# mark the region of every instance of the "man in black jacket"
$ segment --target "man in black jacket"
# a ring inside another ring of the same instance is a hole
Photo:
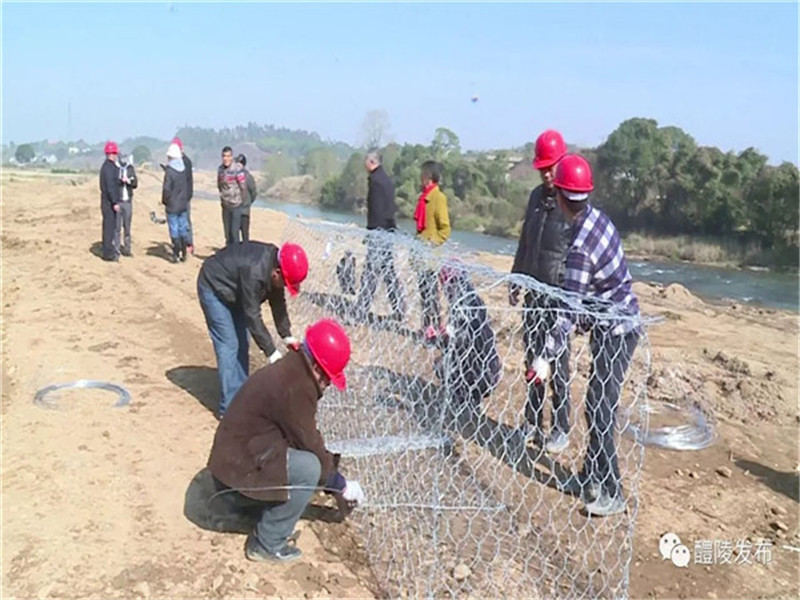
[[[259,347],[273,364],[283,356],[275,345],[262,319],[261,303],[269,302],[277,330],[287,346],[296,346],[297,342],[291,333],[291,325],[286,307],[284,288],[294,297],[298,292],[299,286],[308,273],[308,261],[304,250],[296,244],[286,243],[279,249],[271,244],[249,241],[227,246],[205,260],[198,276],[197,289],[200,302],[215,350],[222,397],[219,406],[220,419],[224,415],[231,401],[249,375],[248,330]]]
[[[404,295],[395,269],[392,242],[386,232],[393,232],[396,228],[395,216],[397,209],[393,182],[380,163],[380,155],[376,152],[369,152],[365,159],[365,167],[368,172],[367,227],[368,233],[365,239],[367,250],[366,260],[362,276],[359,296],[354,305],[354,317],[358,320],[365,319],[371,307],[379,280],[382,279],[386,285],[393,311],[393,318],[401,320],[405,312]]]
[[[191,161],[184,151],[182,141],[176,136],[171,142],[177,145],[181,151],[183,161],[185,168],[185,172],[188,184],[188,191],[189,201],[187,204],[186,216],[187,224],[187,252],[194,255],[193,230],[191,219],[191,200],[193,196],[193,166]]]
[[[557,207],[553,179],[557,162],[567,153],[566,145],[560,132],[548,129],[536,139],[533,167],[539,170],[543,183],[535,188],[531,193],[511,273],[525,274],[549,285],[560,287],[563,280],[570,233],[570,224]],[[553,409],[550,434],[546,441],[542,430],[543,405],[547,388],[528,378],[534,358],[543,354],[546,336],[553,326],[555,319],[555,308],[547,298],[529,290],[525,296],[523,321],[526,352],[526,378],[528,382],[528,396],[525,413],[535,443],[554,453],[563,451],[568,445],[570,399],[569,380],[569,348],[561,354],[550,367],[553,374],[551,381]],[[510,304],[517,305],[519,289],[512,285],[510,293]]]
[[[187,260],[188,226],[187,213],[189,201],[189,186],[185,171],[185,167],[180,149],[176,144],[170,144],[167,154],[169,162],[165,169],[162,193],[162,204],[164,204],[173,250],[172,259],[174,263]]]
[[[104,151],[106,158],[101,168],[99,178],[100,182],[102,223],[102,259],[108,261],[119,261],[119,250],[115,243],[117,215],[120,209],[119,204],[121,200],[121,184],[117,164],[119,150],[116,142],[110,141],[105,144]]]

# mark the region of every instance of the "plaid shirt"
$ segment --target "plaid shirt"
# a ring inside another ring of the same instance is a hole
[[[635,316],[639,314],[638,302],[631,288],[632,279],[627,264],[618,231],[607,215],[589,204],[573,223],[571,240],[566,259],[566,268],[563,288],[568,291],[611,302],[620,313]],[[560,315],[546,343],[546,356],[552,360],[564,350],[570,332],[574,326],[577,316],[573,314]],[[606,328],[614,335],[623,335],[636,328],[636,320],[630,318],[615,322],[612,318],[594,323],[580,323],[583,329],[599,326]]]

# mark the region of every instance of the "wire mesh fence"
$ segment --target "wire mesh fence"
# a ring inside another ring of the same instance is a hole
[[[296,332],[321,317],[335,317],[347,327],[353,349],[346,392],[332,392],[320,405],[319,424],[330,449],[343,453],[342,468],[347,477],[360,480],[368,501],[354,514],[375,574],[387,597],[626,597],[644,448],[637,436],[620,436],[631,418],[645,428],[648,416],[646,393],[651,359],[646,334],[637,318],[617,312],[613,306],[594,303],[518,275],[507,275],[479,265],[470,255],[451,243],[435,250],[403,235],[359,230],[355,227],[291,220],[283,237],[305,247],[311,267],[292,312]],[[553,375],[545,385],[538,385],[525,376],[536,357],[548,351]],[[624,502],[610,516],[592,518],[585,509],[601,496]],[[557,329],[566,321],[587,332],[559,348]],[[512,306],[509,291],[516,291],[520,302]]]

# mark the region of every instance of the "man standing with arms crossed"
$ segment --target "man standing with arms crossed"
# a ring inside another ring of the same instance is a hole
[[[240,241],[241,213],[244,200],[247,196],[246,175],[234,161],[232,148],[227,146],[222,149],[222,164],[218,169],[218,186],[221,200],[223,225],[226,247]]]
[[[566,145],[559,131],[546,130],[536,140],[533,167],[539,171],[542,181],[531,193],[511,273],[528,275],[543,283],[558,287],[562,286],[571,225],[557,206],[553,180],[557,164],[567,151]],[[546,440],[543,429],[543,406],[547,391],[546,385],[530,380],[531,360],[543,352],[546,334],[553,326],[556,312],[550,299],[529,289],[525,294],[523,322],[526,353],[526,377],[528,385],[525,415],[534,444],[552,453],[562,452],[568,444],[570,402],[569,379],[569,346],[551,366],[553,373],[550,383],[552,398],[551,430]],[[511,305],[517,305],[520,289],[512,284],[509,298]]]
[[[364,320],[369,313],[380,278],[386,284],[393,311],[392,318],[401,321],[405,312],[403,292],[395,269],[392,243],[383,232],[394,232],[396,228],[395,214],[397,210],[394,184],[382,166],[380,156],[376,150],[368,153],[365,159],[365,167],[368,173],[367,216],[367,234],[365,241],[367,248],[366,263],[362,274],[360,292],[354,307],[354,315],[357,320]]]

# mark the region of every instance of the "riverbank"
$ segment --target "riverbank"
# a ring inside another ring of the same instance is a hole
[[[675,236],[656,236],[637,233],[622,236],[627,255],[636,260],[686,262],[697,265],[733,269],[754,267],[779,272],[798,273],[798,259],[797,252],[785,251],[781,252],[770,249],[765,249],[756,244],[745,245],[734,241],[683,235]],[[282,179],[270,189],[267,196],[262,199],[264,207],[274,203],[293,204],[318,210],[326,210],[310,196],[309,191],[312,187],[309,176],[299,176]],[[353,221],[360,222],[366,219],[363,214],[357,213],[340,213],[350,215]],[[504,238],[515,245],[518,238],[508,236],[490,236]],[[481,231],[467,229],[455,230],[482,235]]]
[[[626,253],[634,259],[680,261],[701,265],[728,268],[737,268],[781,272],[798,273],[797,251],[765,249],[757,244],[743,244],[739,242],[687,236],[655,236],[632,233],[623,237]]]

